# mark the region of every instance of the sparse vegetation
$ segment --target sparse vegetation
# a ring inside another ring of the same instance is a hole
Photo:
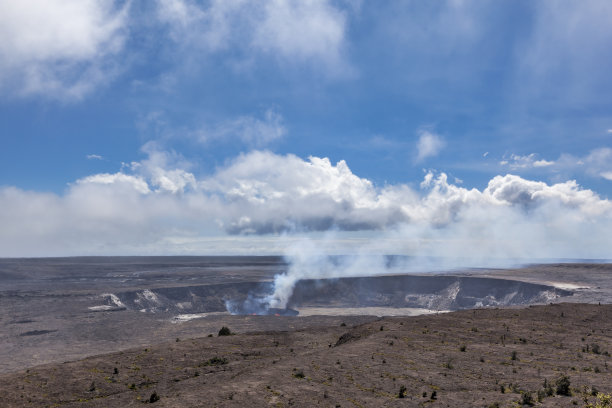
[[[225,358],[216,356],[212,358],[203,363],[202,366],[215,366],[224,365],[228,363],[228,360]]]
[[[598,393],[596,397],[596,401],[593,403],[587,403],[587,405],[585,405],[585,408],[612,408],[612,394],[608,394]]]
[[[535,311],[492,309],[478,311],[478,318],[485,317],[496,324],[486,324],[471,317],[472,311],[458,313],[471,318],[462,320],[450,315],[431,316],[406,319],[403,327],[398,323],[403,319],[386,320],[385,332],[379,332],[381,321],[372,321],[364,325],[356,324],[352,317],[337,318],[322,330],[297,329],[283,332],[267,331],[251,334],[240,326],[245,333],[223,341],[182,337],[180,344],[175,343],[176,334],[169,337],[163,345],[154,345],[144,354],[144,345],[122,353],[54,366],[56,373],[49,368],[32,368],[29,373],[9,376],[17,387],[9,392],[9,406],[26,406],[28,397],[32,399],[30,406],[58,406],[54,394],[43,402],[42,394],[66,385],[74,402],[99,406],[127,406],[150,403],[152,392],[158,395],[163,406],[184,406],[197,399],[211,406],[223,406],[231,403],[237,406],[291,406],[312,393],[322,406],[383,406],[392,398],[398,404],[408,405],[494,408],[527,406],[578,406],[584,408],[612,408],[605,400],[597,400],[598,390],[607,391],[612,384],[603,354],[597,356],[592,351],[592,344],[599,343],[604,351],[608,340],[597,332],[588,338],[584,326],[572,324],[586,318],[608,331],[611,306],[600,306],[610,311],[598,316],[587,306],[582,306],[587,313],[566,313],[567,332],[549,329],[559,327],[558,313],[570,308],[561,304],[550,311],[539,305]],[[345,332],[350,333],[348,345],[335,349],[332,342]],[[50,376],[74,378],[73,371],[83,373],[72,386],[65,380],[52,381]],[[500,333],[510,327],[505,350],[499,342]],[[522,362],[511,361],[513,347],[521,358]],[[474,336],[469,329],[478,323],[481,332]],[[580,347],[588,344],[590,354],[579,353]],[[561,374],[571,376],[571,385],[563,380]],[[95,392],[88,391],[88,386],[95,381]],[[460,321],[461,327],[451,327],[453,321]],[[430,332],[421,334],[425,322]],[[559,342],[564,342],[564,349],[555,348]],[[246,384],[250,387],[248,393],[241,392]],[[339,327],[344,319],[349,328]],[[572,374],[570,365],[575,365],[577,372]],[[520,337],[529,339],[524,347]],[[580,339],[584,333],[587,340],[582,344]],[[546,334],[555,337],[541,341]],[[420,376],[405,373],[415,370]],[[552,323],[542,316],[552,316]],[[523,318],[532,314],[534,320]],[[512,314],[519,313],[519,320]]]
[[[218,335],[219,336],[228,336],[232,334],[231,330],[228,327],[224,326],[219,330]]]
[[[533,406],[534,404],[534,400],[532,394],[529,392],[523,392],[521,396],[521,403],[522,405]]]

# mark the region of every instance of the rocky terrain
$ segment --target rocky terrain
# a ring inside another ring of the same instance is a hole
[[[429,273],[299,280],[285,309],[254,309],[251,301],[271,293],[274,276],[288,270],[284,260],[276,257],[97,257],[90,258],[0,259],[0,387],[4,393],[0,406],[79,406],[122,407],[153,403],[163,406],[395,406],[506,407],[532,403],[544,406],[584,406],[599,391],[611,392],[609,364],[612,285],[612,264],[576,263],[529,265],[513,269],[476,269]],[[229,327],[235,335],[217,336],[221,327]],[[567,376],[571,385],[558,393]]]
[[[3,407],[139,407],[149,403],[161,407],[243,406],[256,407],[320,406],[337,407],[386,407],[399,406],[422,407],[511,407],[531,404],[546,407],[584,406],[595,399],[594,393],[612,391],[612,305],[556,304],[524,308],[467,310],[426,316],[381,318],[363,324],[341,323],[328,326],[244,333],[225,336],[186,338],[60,364],[43,365],[0,376]],[[286,324],[297,317],[253,316],[259,325]]]

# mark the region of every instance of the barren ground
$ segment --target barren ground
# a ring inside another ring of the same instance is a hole
[[[327,327],[296,330],[241,333],[232,336],[189,338],[89,358],[74,362],[40,366],[24,371],[0,376],[0,384],[4,406],[115,407],[141,406],[150,401],[152,395],[160,396],[154,406],[165,407],[240,406],[317,406],[346,407],[417,406],[483,407],[494,406],[509,407],[523,399],[522,393],[530,393],[535,402],[540,391],[542,407],[582,406],[594,390],[612,391],[611,359],[609,353],[612,348],[612,305],[559,304],[518,309],[473,310],[426,316],[385,318],[352,327],[339,324]],[[543,381],[553,384],[562,375],[569,376],[571,396],[546,395]],[[260,316],[253,318],[264,325],[270,320],[296,318]],[[405,398],[398,398],[401,386],[406,386]]]
[[[509,407],[532,398],[538,406],[584,406],[596,390],[612,393],[611,359],[612,345],[612,265],[582,264],[539,265],[512,270],[477,270],[406,281],[390,279],[337,282],[308,298],[312,285],[307,283],[296,292],[295,308],[302,311],[302,316],[232,316],[219,309],[226,289],[235,297],[239,288],[268,280],[284,266],[278,260],[265,258],[245,259],[157,259],[124,258],[112,261],[104,259],[0,260],[0,390],[3,396],[0,406],[124,407],[149,403],[153,394],[160,397],[155,406],[180,407],[221,406],[408,406]],[[169,296],[162,307],[141,311],[101,304],[108,291],[128,299],[149,290],[181,297],[186,290],[213,294],[198,301],[202,309],[178,313]],[[425,307],[419,311],[431,314],[408,317],[419,309],[413,302],[434,302],[437,306],[467,304],[476,300],[542,301],[541,293],[551,294],[550,286],[571,291],[558,291],[554,304],[480,308],[441,314]],[[564,374],[569,378],[571,396],[547,395],[543,382],[553,385]],[[326,300],[325,294],[334,294],[368,284],[368,292],[347,293],[345,299]],[[406,287],[396,283],[407,282],[430,292],[397,297]],[[217,337],[220,327],[228,326],[236,335]],[[402,385],[406,389],[404,398],[398,398]],[[449,303],[444,298],[452,295],[457,299]],[[520,286],[527,281],[536,286]]]

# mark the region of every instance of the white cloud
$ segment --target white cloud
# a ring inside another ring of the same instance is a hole
[[[327,67],[336,69],[343,66],[342,55],[342,48],[345,37],[346,19],[344,13],[334,7],[326,0],[315,0],[295,2],[283,0],[272,0],[265,3],[264,10],[264,17],[261,23],[256,26],[253,41],[253,45],[263,51],[291,60],[311,60],[323,62]]]
[[[190,47],[195,46],[207,52],[222,50],[230,46],[233,41],[233,34],[238,28],[240,12],[250,6],[244,1],[221,1],[215,0],[209,3],[208,7],[204,7],[200,4],[191,0],[157,0],[157,17],[163,23],[169,25],[171,37],[180,45]]]
[[[346,38],[346,18],[344,12],[333,6],[328,0],[313,0],[296,2],[284,0],[272,0],[264,2],[229,1],[213,1],[206,5],[199,4],[191,0],[172,0],[170,1],[158,1],[158,19],[169,27],[172,38],[181,46],[188,50],[209,53],[227,49],[233,47],[246,55],[247,60],[252,57],[265,56],[277,59],[284,63],[311,63],[313,67],[333,76],[344,75],[353,71],[343,57]]]
[[[426,158],[436,156],[444,148],[446,144],[444,140],[438,135],[427,131],[421,131],[417,145],[417,163],[426,159]]]
[[[124,186],[128,189],[132,189],[141,194],[147,194],[151,191],[147,182],[143,178],[122,173],[108,174],[110,173],[100,173],[77,180],[77,185],[103,185]]]
[[[505,158],[499,163],[503,166],[507,166],[513,170],[547,167],[555,165],[555,161],[550,161],[543,159],[537,159],[537,155],[534,153],[530,153],[532,154],[522,156],[520,155],[512,154],[507,158]]]
[[[568,174],[578,172],[592,177],[608,179],[606,176],[612,172],[612,149],[607,147],[602,147],[591,150],[586,156],[579,157],[569,154],[561,154],[559,158],[555,161],[539,160],[535,160],[536,154],[525,156],[510,155],[510,161],[502,161],[501,164],[506,165],[514,170],[545,167],[549,170],[557,173]]]
[[[283,117],[273,109],[268,109],[264,114],[263,118],[259,118],[251,116],[242,116],[235,119],[222,122],[209,129],[201,129],[195,133],[196,137],[202,142],[230,140],[239,139],[248,146],[255,147],[262,147],[281,139],[286,135],[287,131],[284,125]]]
[[[549,161],[542,159],[541,160],[537,160],[533,162],[533,166],[536,167],[546,167],[554,165],[556,163],[553,161]]]
[[[211,244],[214,236],[234,249],[232,241],[245,252],[250,244],[259,250],[278,251],[289,238],[247,240],[247,236],[284,233],[294,237],[334,230],[344,238],[329,247],[351,249],[350,231],[369,231],[369,241],[377,243],[377,251],[435,256],[447,254],[477,259],[492,257],[612,257],[608,243],[609,232],[612,227],[612,203],[572,181],[552,185],[511,175],[494,177],[484,190],[469,189],[450,183],[446,174],[427,173],[419,191],[402,184],[377,187],[370,180],[356,176],[344,161],[334,164],[325,158],[314,157],[304,160],[296,156],[257,151],[242,155],[207,177],[196,177],[182,158],[174,153],[161,152],[152,144],[142,149],[150,155],[147,159],[130,165],[115,174],[94,174],[72,183],[64,195],[30,192],[11,187],[0,188],[0,224],[0,256],[42,255],[38,251],[43,247],[44,255],[136,253],[210,253],[207,247],[220,251],[219,244]]]
[[[114,76],[119,69],[119,65],[111,57],[119,53],[123,49],[126,33],[127,5],[117,8],[113,1],[105,2],[94,0],[50,0],[46,1],[26,0],[15,1],[1,0],[0,5],[0,45],[0,88],[19,95],[41,95],[53,98],[66,99],[79,99]]]
[[[85,157],[89,160],[103,160],[103,156],[95,154],[89,154]]]

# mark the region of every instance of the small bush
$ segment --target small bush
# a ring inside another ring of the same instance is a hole
[[[523,405],[533,406],[534,405],[534,401],[531,393],[529,392],[524,392],[523,394],[522,392],[521,403]]]
[[[465,345],[461,345],[460,347],[460,351],[462,352],[466,352],[467,346]]]
[[[516,350],[515,352],[514,350],[511,355],[511,360],[515,361],[516,360],[518,359],[517,354]]]
[[[229,328],[225,326],[223,326],[219,331],[218,336],[228,336],[232,334]]]
[[[436,400],[437,398],[437,391],[433,390],[435,391],[432,391],[430,399],[432,400]]]
[[[570,386],[570,380],[568,376],[562,375],[557,379],[555,383],[556,387],[556,392],[558,395],[569,396],[571,395]]]
[[[305,375],[303,371],[301,370],[299,370],[292,375],[296,378],[302,379],[305,378]]]
[[[228,363],[228,360],[225,358],[215,356],[215,357],[212,358],[208,360],[204,363],[201,365],[206,366],[216,366],[223,365]]]
[[[405,394],[407,389],[406,389],[405,385],[402,385],[399,390],[398,397],[399,398],[405,398]]]
[[[159,396],[156,392],[153,392],[150,397],[149,399],[149,403],[154,403],[158,401],[159,401],[160,397]]]

